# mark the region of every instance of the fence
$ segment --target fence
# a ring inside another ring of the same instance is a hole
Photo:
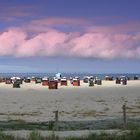
[[[78,129],[116,129],[120,128],[120,129],[124,128],[122,129],[127,129],[127,128],[131,129],[135,128],[140,127],[140,119],[138,115],[138,118],[129,118],[129,114],[127,114],[127,106],[124,104],[122,107],[122,113],[120,118],[111,119],[95,120],[91,121],[93,120],[87,121],[64,121],[57,119],[62,117],[60,115],[59,117],[59,112],[58,110],[53,112],[54,114],[54,125],[53,130],[66,130],[64,129],[68,130],[71,129],[69,130]]]

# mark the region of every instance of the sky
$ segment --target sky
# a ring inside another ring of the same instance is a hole
[[[55,72],[69,72],[105,73],[140,73],[140,4],[140,0],[9,0],[0,0],[0,73],[15,72]]]

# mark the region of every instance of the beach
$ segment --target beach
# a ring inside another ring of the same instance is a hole
[[[140,117],[140,80],[130,80],[127,85],[121,85],[115,84],[115,81],[102,81],[102,85],[96,85],[92,87],[89,87],[88,84],[81,81],[81,86],[77,87],[73,87],[68,80],[68,86],[58,86],[58,89],[49,90],[47,86],[42,86],[41,84],[29,83],[23,83],[20,88],[13,88],[11,84],[0,83],[0,121],[15,120],[23,120],[29,122],[42,122],[54,120],[54,115],[53,111],[58,110],[59,114],[59,120],[66,121],[73,121],[96,120],[112,118],[117,118],[122,116],[122,105],[126,103],[127,109],[127,113],[129,117],[138,118]]]

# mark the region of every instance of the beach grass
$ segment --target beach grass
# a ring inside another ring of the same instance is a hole
[[[140,129],[138,130],[134,130],[129,132],[129,134],[127,133],[123,133],[119,135],[111,134],[104,133],[96,134],[89,134],[88,136],[82,137],[69,137],[59,138],[58,136],[52,135],[48,137],[45,137],[41,136],[41,134],[39,132],[35,131],[31,132],[29,136],[26,138],[21,138],[15,137],[11,135],[6,134],[1,131],[0,134],[0,140],[139,140],[140,136]]]
[[[120,118],[116,119],[112,119],[100,120],[79,121],[60,121],[58,122],[58,126],[60,131],[80,130],[98,130],[115,129],[124,129],[123,123],[122,119],[118,119]],[[0,130],[4,131],[11,130],[32,130],[30,131],[39,130],[54,130],[55,126],[55,122],[54,121],[42,122],[27,122],[23,120],[10,120],[8,121],[0,121]],[[125,129],[131,130],[135,130],[140,128],[140,119],[128,119],[127,121],[127,125]]]

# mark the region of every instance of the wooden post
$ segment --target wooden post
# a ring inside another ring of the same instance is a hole
[[[55,112],[55,126],[54,126],[56,131],[58,131],[58,110],[53,112],[54,114]]]
[[[126,117],[126,105],[124,105],[122,106],[123,112],[123,123],[125,129],[127,124]]]

